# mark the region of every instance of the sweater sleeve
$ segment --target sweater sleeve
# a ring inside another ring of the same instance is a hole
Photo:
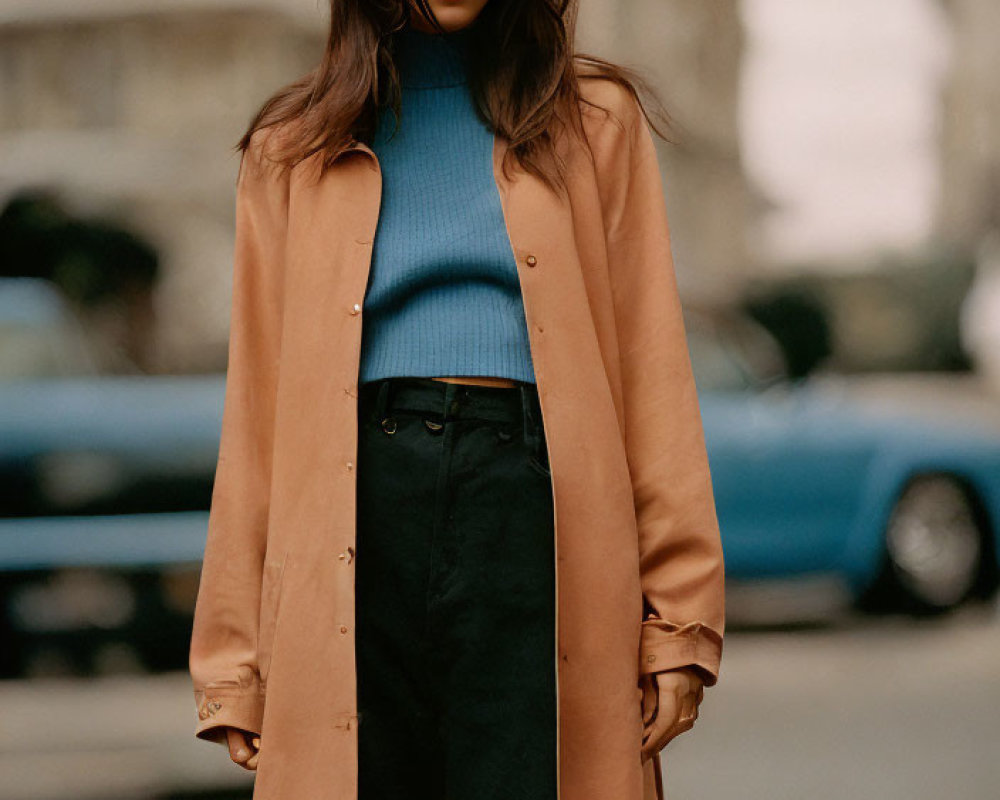
[[[235,243],[227,373],[221,436],[208,525],[208,532],[193,623],[189,662],[198,715],[196,737],[225,744],[225,727],[229,726],[260,734],[265,694],[256,657],[263,568],[266,549],[272,448],[280,342],[284,245],[287,220],[287,178],[275,177],[261,155],[261,139],[266,130],[256,132],[241,161],[236,190]]]
[[[724,627],[724,574],[723,555],[698,399],[688,349],[672,254],[661,173],[650,129],[634,97],[623,90],[616,108],[621,123],[603,144],[606,193],[604,199],[610,276],[621,362],[626,446],[638,527],[641,582],[644,605],[639,657],[639,674],[692,665],[701,672],[708,686],[717,683]]]

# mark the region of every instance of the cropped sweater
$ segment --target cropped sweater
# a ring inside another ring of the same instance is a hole
[[[382,171],[382,198],[364,304],[359,382],[392,376],[488,375],[534,383],[526,320],[515,259],[507,231],[493,170],[493,132],[477,115],[467,80],[465,61],[469,39],[467,28],[447,34],[425,33],[409,26],[400,33],[396,57],[402,92],[399,128],[388,108],[381,114],[372,146]]]

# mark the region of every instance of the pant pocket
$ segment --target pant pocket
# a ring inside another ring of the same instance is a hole
[[[529,466],[537,472],[546,477],[551,477],[551,471],[548,456],[547,447],[543,436],[540,432],[535,435],[534,443],[530,450],[528,460]]]

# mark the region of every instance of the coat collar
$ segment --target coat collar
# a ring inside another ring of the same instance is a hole
[[[374,158],[377,158],[374,152],[374,150],[363,142],[353,137],[348,145],[341,153],[341,155],[351,151],[361,151],[366,153]]]
[[[338,153],[333,162],[335,164],[348,154],[354,152],[360,152],[370,157],[370,167],[374,170],[378,169],[378,159],[373,149],[353,136],[346,147]]]

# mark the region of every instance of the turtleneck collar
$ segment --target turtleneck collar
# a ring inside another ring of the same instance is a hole
[[[401,86],[407,88],[437,88],[463,85],[467,83],[465,62],[470,38],[470,28],[464,28],[443,34],[425,32],[408,25],[398,33],[397,66],[400,76]]]

